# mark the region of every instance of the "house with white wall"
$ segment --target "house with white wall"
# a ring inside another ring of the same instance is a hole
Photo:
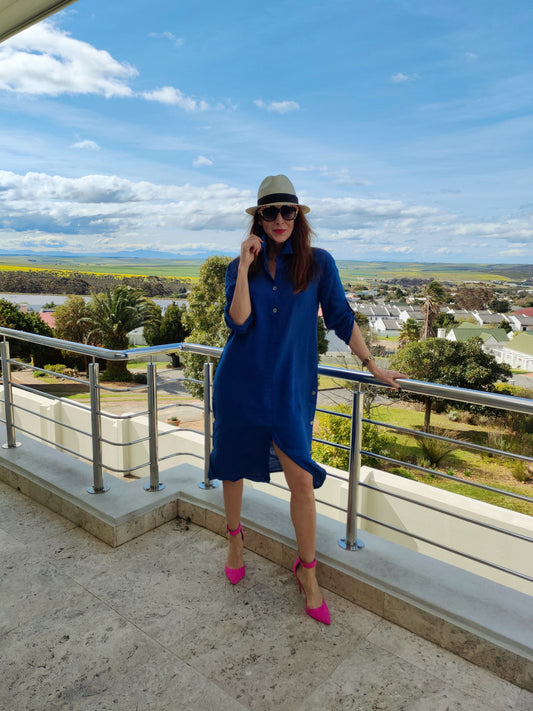
[[[378,334],[383,337],[392,337],[399,336],[403,323],[398,319],[379,317],[372,325],[372,329]]]
[[[446,340],[457,342],[465,342],[472,338],[480,338],[483,342],[482,349],[486,352],[492,352],[494,349],[499,348],[509,343],[509,336],[503,328],[487,328],[475,325],[467,322],[463,322],[450,330],[446,336]]]
[[[522,370],[529,372],[533,372],[533,332],[518,332],[508,343],[499,347],[493,349],[492,352],[498,362],[507,364],[512,368]]]
[[[511,326],[512,330],[516,332],[525,331],[529,331],[533,332],[533,317],[525,314],[513,313],[507,315],[506,319]]]

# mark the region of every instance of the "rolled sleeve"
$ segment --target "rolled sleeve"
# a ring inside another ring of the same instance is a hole
[[[355,320],[354,313],[347,301],[337,267],[331,255],[324,250],[316,249],[315,258],[319,265],[319,277],[320,281],[319,288],[319,298],[326,328],[334,331],[339,338],[348,344],[351,337]]]
[[[236,283],[239,260],[235,259],[227,267],[225,278],[225,288],[226,302],[224,312],[224,317],[226,325],[234,332],[239,334],[243,334],[247,332],[254,319],[253,316],[253,307],[249,316],[243,324],[236,324],[231,317],[229,311],[233,298]]]

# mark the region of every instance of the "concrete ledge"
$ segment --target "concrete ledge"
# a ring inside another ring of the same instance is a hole
[[[336,542],[344,535],[344,527],[338,522],[319,514],[317,524],[317,554],[320,560],[319,581],[322,586],[523,688],[533,691],[533,599],[529,596],[367,533],[362,534],[366,548],[357,552],[344,551]],[[204,476],[195,459],[185,457],[161,476],[166,488],[159,492],[144,492],[145,479],[129,481],[107,476],[104,481],[112,487],[108,493],[92,495],[86,491],[92,482],[92,466],[21,435],[22,447],[0,451],[0,479],[70,520],[112,546],[117,546],[180,515],[225,536],[222,488],[203,490],[197,486]],[[295,557],[295,542],[287,502],[247,487],[244,498],[242,520],[246,530],[246,547],[290,570]]]

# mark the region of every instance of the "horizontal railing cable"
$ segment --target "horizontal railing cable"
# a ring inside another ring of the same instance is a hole
[[[35,439],[37,439],[53,446],[54,447],[61,449],[71,454],[77,458],[80,458],[90,462],[91,458],[84,455],[80,452],[77,452],[58,442],[50,440],[42,435],[40,435],[32,431],[27,430],[18,424],[17,426],[17,430],[26,434]]]
[[[461,438],[448,437],[429,432],[425,432],[422,430],[415,430],[392,424],[364,418],[361,420],[366,423],[381,427],[416,438],[426,438],[445,442],[457,445],[457,449],[466,448],[491,454],[497,456],[509,457],[528,462],[533,462],[533,457],[512,452],[507,452],[486,446],[477,444]]]
[[[17,403],[12,403],[15,410],[19,410],[27,413],[35,417],[35,416],[39,418],[57,425],[61,427],[77,433],[84,436],[90,437],[92,435],[85,430],[80,429],[77,427],[40,413],[38,415],[35,411],[25,407]],[[21,429],[20,425],[17,425],[17,429]]]
[[[444,509],[422,501],[410,498],[404,495],[381,488],[367,482],[359,482],[359,486],[375,491],[379,493],[399,499],[409,503],[414,504],[433,511],[491,530],[495,532],[502,533],[522,540],[533,544],[533,538],[531,537],[478,520],[472,518],[447,509]]]
[[[364,514],[358,513],[358,517],[397,532],[446,551],[455,554],[473,561],[500,571],[520,578],[533,583],[533,577],[527,575],[518,571],[513,570],[497,564],[477,557],[465,552],[457,550],[449,546],[439,543],[435,541],[390,524],[378,520]]]
[[[433,475],[437,477],[449,480],[463,485],[481,489],[527,502],[533,503],[533,498],[523,495],[503,490],[473,481],[467,481],[458,477],[446,474],[437,470],[422,467],[413,463],[407,462],[364,450],[360,450],[362,455],[367,455],[373,458],[395,464],[401,467],[408,467],[424,473]]]

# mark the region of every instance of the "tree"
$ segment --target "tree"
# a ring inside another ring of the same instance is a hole
[[[512,331],[512,329],[511,324],[505,319],[501,319],[503,320],[499,323],[498,327],[503,329],[508,333]]]
[[[459,286],[455,296],[455,303],[461,308],[467,310],[482,310],[488,308],[488,305],[493,296],[493,291],[492,287],[482,284],[463,284]]]
[[[94,339],[103,347],[114,350],[123,350],[128,348],[129,342],[128,336],[129,332],[150,322],[156,313],[157,308],[154,302],[144,297],[141,291],[127,286],[119,286],[112,290],[108,289],[104,294],[94,294],[89,304],[89,313],[87,317],[89,328],[88,339]],[[126,361],[115,361],[109,360],[106,366],[106,379],[123,381],[132,379],[128,370]]]
[[[481,339],[473,338],[464,343],[435,338],[430,338],[423,341],[408,344],[391,357],[391,367],[400,370],[413,379],[484,391],[494,391],[496,381],[507,380],[511,374],[510,368],[504,364],[498,364],[493,355],[483,352]],[[424,431],[429,431],[433,397],[424,396],[425,406]]]
[[[459,324],[452,313],[440,313],[437,317],[434,323],[434,328],[437,329],[439,328],[450,329]]]
[[[375,355],[375,348],[377,339],[376,334],[370,327],[370,323],[367,316],[357,311],[354,312],[355,321],[357,324],[365,341],[369,347],[371,354]]]
[[[496,297],[492,298],[488,305],[492,312],[497,313],[507,313],[511,310],[511,306],[509,301],[505,298],[501,298],[494,296]]]
[[[412,318],[408,318],[403,324],[401,328],[397,347],[402,348],[409,343],[416,342],[420,339],[421,328],[417,321]]]
[[[64,340],[87,344],[89,343],[89,335],[91,328],[89,323],[90,309],[87,303],[83,297],[78,295],[69,295],[64,304],[57,307],[55,311],[55,329],[56,337]],[[71,361],[78,367],[83,367],[87,371],[88,356],[81,356],[78,358],[68,351],[62,351],[65,360]]]
[[[150,346],[174,343],[182,343],[189,334],[189,331],[184,322],[187,309],[185,305],[180,307],[173,301],[167,308],[163,317],[161,317],[161,311],[159,308],[159,317],[154,317],[153,321],[144,326],[143,334],[146,341]],[[172,367],[180,367],[179,352],[168,353],[172,360]]]
[[[440,304],[444,302],[446,298],[446,291],[438,281],[433,280],[425,287],[423,292],[424,296],[424,303],[422,308],[424,315],[424,322],[421,334],[421,340],[425,340],[435,335],[434,328],[434,324],[439,314],[440,308]]]
[[[327,353],[328,349],[327,329],[326,329],[323,318],[319,316],[317,322],[317,329],[318,351],[319,355]]]
[[[200,268],[199,279],[190,292],[188,300],[188,308],[183,317],[185,327],[189,330],[189,336],[185,339],[188,342],[221,347],[225,344],[229,330],[224,321],[225,293],[225,274],[228,264],[232,261],[230,257],[213,256],[208,258]],[[184,364],[184,372],[187,377],[202,380],[205,357],[198,354],[184,352],[181,357]],[[187,387],[193,395],[200,397],[203,392],[203,387],[197,383],[188,383]]]
[[[0,299],[0,326],[13,329],[46,336],[53,337],[53,333],[49,326],[35,313],[22,313],[16,305],[6,299]],[[26,361],[32,360],[34,366],[42,368],[45,364],[52,364],[58,362],[58,351],[49,347],[33,344],[13,338],[10,342],[10,356]]]
[[[91,312],[87,303],[83,297],[78,295],[69,295],[64,304],[57,307],[55,311],[55,331],[58,338],[79,343],[88,343],[88,336],[90,329],[88,318]]]

